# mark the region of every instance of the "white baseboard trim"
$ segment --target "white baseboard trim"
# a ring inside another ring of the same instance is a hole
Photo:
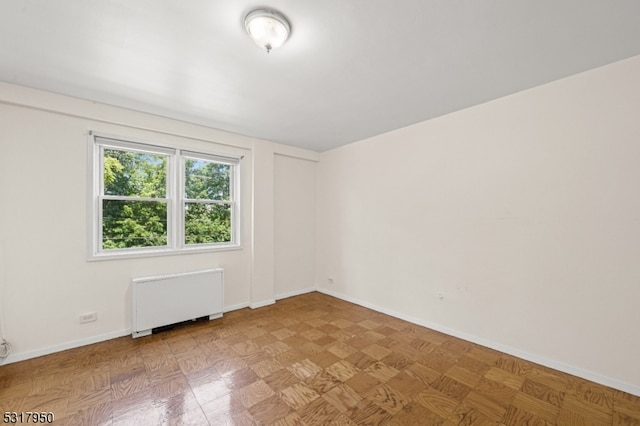
[[[250,307],[250,304],[248,303],[243,303],[239,304],[223,307],[223,313],[225,313]]]
[[[590,371],[581,369],[558,361],[533,354],[496,342],[468,334],[445,326],[420,319],[392,310],[337,292],[322,288],[318,288],[317,291],[373,310],[400,319],[455,337],[492,349],[526,360],[597,383],[614,388],[633,395],[640,396],[640,386],[628,383]]]
[[[307,288],[298,290],[290,292],[282,293],[276,295],[275,298],[276,301],[292,297],[317,291],[317,287],[309,287]]]
[[[252,309],[256,309],[274,304],[276,303],[276,300],[274,299],[268,299],[266,300],[254,303],[252,303],[248,306]]]
[[[66,350],[88,345],[105,341],[129,335],[131,335],[132,331],[131,328],[119,331],[111,332],[83,339],[76,340],[35,350],[20,353],[8,356],[4,361],[0,361],[0,366],[30,359]],[[224,306],[223,311],[225,313],[245,308],[250,307],[250,303],[244,303],[225,307]]]
[[[131,334],[131,329],[127,329],[103,334],[82,339],[75,340],[35,350],[23,352],[13,355],[9,355],[0,365],[3,365],[21,361],[71,349],[121,337]]]

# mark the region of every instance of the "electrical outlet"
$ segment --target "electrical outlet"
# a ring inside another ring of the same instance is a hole
[[[97,313],[95,312],[88,312],[90,313],[81,314],[79,317],[79,321],[81,324],[91,322],[97,321]]]

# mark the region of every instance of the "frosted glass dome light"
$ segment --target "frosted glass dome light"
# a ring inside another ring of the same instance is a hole
[[[280,13],[273,10],[259,9],[250,12],[245,18],[245,27],[247,32],[257,45],[266,50],[268,54],[271,50],[280,46],[287,40],[290,32],[290,26],[286,18]]]

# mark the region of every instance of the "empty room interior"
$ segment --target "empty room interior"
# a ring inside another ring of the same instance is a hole
[[[0,7],[0,402],[4,421],[67,424],[510,424],[640,424],[640,3],[632,0],[494,1],[353,0],[252,2],[245,0],[150,1],[6,0]]]

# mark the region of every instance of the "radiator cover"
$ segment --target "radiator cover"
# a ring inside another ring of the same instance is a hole
[[[148,277],[132,278],[132,334],[134,338],[151,334],[153,328],[160,327],[198,318],[207,316],[211,319],[220,318],[223,313],[223,268],[217,268],[176,274]]]

